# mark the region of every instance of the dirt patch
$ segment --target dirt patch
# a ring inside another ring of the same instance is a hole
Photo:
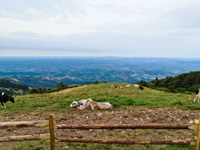
[[[134,110],[118,110],[100,111],[84,110],[72,109],[68,110],[63,114],[58,114],[54,113],[54,119],[56,120],[56,124],[118,124],[178,124],[182,124],[180,125],[189,124],[194,124],[194,120],[198,118],[198,110],[181,110],[166,108],[156,109],[138,108]],[[183,140],[187,139],[189,140],[193,140],[196,133],[191,130],[157,130],[153,129],[143,130],[139,129],[135,130],[126,129],[128,130],[117,129],[115,130],[101,129],[103,130],[98,129],[78,130],[73,129],[67,130],[58,130],[57,128],[56,132],[59,138],[76,138],[99,139],[116,139],[139,140],[146,140],[150,139],[159,140]],[[48,129],[43,128],[39,127],[26,127],[22,128],[10,127],[6,128],[0,129],[0,137],[19,135],[41,134],[48,133]],[[0,117],[0,122],[13,121],[18,121],[41,120],[47,120],[49,115],[48,113],[42,114],[38,112],[23,114],[17,113],[11,114],[13,115],[8,114],[8,117]],[[59,147],[63,147],[62,142],[56,145]],[[4,147],[9,143],[3,143]]]

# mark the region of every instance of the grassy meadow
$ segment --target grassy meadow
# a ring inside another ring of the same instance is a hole
[[[73,100],[78,101],[78,100],[91,98],[96,101],[103,102],[109,102],[114,105],[114,109],[129,109],[134,108],[138,106],[144,106],[142,107],[152,108],[171,107],[181,109],[200,109],[200,106],[193,102],[194,94],[183,94],[177,93],[179,94],[169,93],[165,92],[146,88],[142,91],[131,86],[129,88],[124,86],[128,84],[124,83],[104,83],[98,84],[86,85],[74,88],[63,90],[58,92],[41,94],[30,94],[19,96],[14,96],[16,103],[7,102],[8,109],[1,109],[0,112],[1,115],[4,115],[5,112],[10,112],[17,111],[21,113],[38,111],[42,113],[54,110],[57,110],[58,113],[61,113],[67,109],[71,109],[69,106]],[[116,84],[125,87],[119,89],[111,88],[107,87],[112,84]]]
[[[103,102],[110,102],[114,106],[114,110],[122,110],[150,108],[171,108],[185,110],[196,110],[200,109],[200,104],[199,106],[197,102],[193,103],[194,93],[188,94],[176,94],[164,92],[146,88],[142,91],[131,86],[126,88],[127,83],[104,83],[100,84],[86,85],[74,88],[63,90],[58,92],[42,94],[30,94],[18,96],[14,96],[16,103],[7,102],[7,109],[0,109],[0,117],[6,117],[11,114],[15,113],[20,115],[29,112],[42,114],[45,113],[52,114],[50,113],[62,114],[66,113],[66,110],[74,109],[69,107],[73,100],[78,101],[82,99],[86,99],[91,98],[96,101]],[[123,149],[134,150],[138,148],[134,145],[120,145],[95,144],[73,143],[69,143],[66,145],[70,146],[70,149],[76,149],[78,146],[80,149],[97,150],[106,150]],[[17,142],[17,144],[10,145],[7,149],[0,142],[0,150],[41,150],[45,147],[48,147],[48,142],[38,141],[29,141],[25,142]],[[171,146],[169,145],[158,149],[162,150],[174,150],[179,149],[184,150],[191,149],[191,150],[196,148],[193,146]],[[111,84],[116,84],[124,87],[119,89],[112,88],[108,88]],[[145,145],[145,149],[153,150],[157,149],[155,146]],[[106,132],[107,136],[112,136],[117,133],[111,132]],[[60,148],[55,149],[58,150],[65,150]],[[98,112],[99,110],[95,111]]]

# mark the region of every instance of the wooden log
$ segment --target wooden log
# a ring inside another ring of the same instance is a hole
[[[165,124],[167,125],[159,124],[119,124],[115,125],[97,124],[90,125],[86,124],[81,124],[83,125],[56,125],[57,129],[187,129],[192,125],[187,124],[189,125],[173,125]]]
[[[46,122],[46,120],[40,120],[38,121],[25,121],[11,122],[0,122],[0,127],[9,127],[13,126],[20,127],[30,126],[34,126],[39,123]]]
[[[4,137],[0,137],[0,142],[4,142],[19,141],[34,140],[49,140],[50,138],[50,134],[39,134],[35,135],[29,135],[15,136]]]
[[[49,117],[49,125],[50,139],[50,144],[51,150],[54,150],[55,148],[55,141],[54,128],[55,127],[53,117],[51,114]]]
[[[196,140],[148,140],[144,141],[140,140],[112,140],[96,139],[97,140],[91,139],[82,139],[66,138],[67,139],[61,138],[63,139],[56,139],[60,142],[73,142],[90,143],[98,143],[115,144],[141,144],[139,145],[149,144],[166,145],[194,145],[195,141]]]

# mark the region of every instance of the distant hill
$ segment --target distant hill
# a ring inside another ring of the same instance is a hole
[[[26,94],[24,93],[28,92],[30,87],[27,85],[15,82],[12,82],[8,80],[0,80],[0,92],[4,92],[10,95],[15,95],[13,94],[17,95]]]
[[[171,92],[175,92],[173,93],[180,92],[178,93],[186,92],[188,91],[193,92],[197,89],[200,88],[200,71],[195,71],[193,72],[185,73],[178,75],[174,77],[170,77],[168,76],[164,79],[160,79],[156,78],[156,79],[150,82],[141,81],[140,84],[144,86],[159,90],[161,90]]]

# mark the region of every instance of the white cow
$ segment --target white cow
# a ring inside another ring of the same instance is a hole
[[[134,84],[133,85],[135,88],[139,88],[139,85],[138,84]]]
[[[81,110],[87,108],[91,107],[85,102],[90,101],[94,101],[91,99],[82,99],[84,100],[77,101],[73,101],[71,105],[69,106],[72,108],[76,108]]]
[[[85,102],[90,106],[92,110],[96,109],[105,110],[111,109],[114,107],[108,102],[102,102],[90,101]]]
[[[195,92],[196,94],[196,95],[194,99],[194,103],[196,100],[197,99],[199,103],[200,95],[200,89],[199,89]]]

